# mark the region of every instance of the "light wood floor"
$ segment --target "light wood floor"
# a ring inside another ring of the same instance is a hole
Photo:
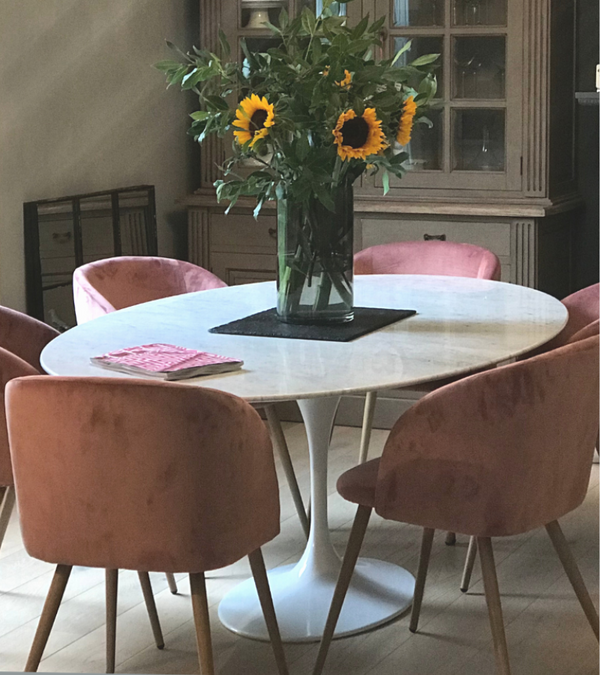
[[[418,634],[409,634],[407,616],[373,632],[333,642],[326,673],[335,675],[493,675],[494,667],[481,575],[477,564],[469,594],[459,592],[459,581],[467,543],[463,536],[455,547],[444,546],[442,532],[436,535]],[[513,675],[595,675],[598,671],[598,645],[543,530],[526,536],[496,540],[495,548]],[[163,574],[151,575],[166,644],[163,652],[155,648],[135,573],[122,571],[120,578],[117,637],[117,673],[198,673],[188,582],[184,575],[179,575],[180,595],[170,594]],[[0,557],[0,671],[22,670],[54,568],[28,557],[23,549],[16,517],[12,521]],[[104,584],[102,571],[76,568],[73,573],[40,669],[47,672],[104,672]],[[216,662],[220,675],[274,675],[276,671],[269,645],[236,637],[221,626],[215,611],[224,593],[251,574],[246,560],[207,575]],[[598,465],[594,466],[586,503],[563,521],[563,528],[596,603],[598,596]],[[335,545],[342,553],[355,510],[335,493],[335,477],[355,463],[360,430],[340,427],[334,433],[330,462],[330,519]],[[415,572],[421,532],[414,527],[385,522],[374,515],[366,537],[363,554],[395,562]],[[286,485],[281,479],[282,534],[264,548],[267,567],[297,560],[303,548],[303,538]],[[302,425],[287,424],[286,431],[303,491],[309,490],[306,441]],[[318,645],[286,645],[286,651],[292,675],[310,674]],[[372,455],[379,454],[388,432],[376,431],[373,436]]]

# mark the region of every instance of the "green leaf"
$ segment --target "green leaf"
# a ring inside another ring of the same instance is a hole
[[[158,70],[167,72],[169,71],[178,69],[181,65],[180,62],[171,60],[162,60],[153,65]]]
[[[388,194],[390,187],[390,180],[388,171],[384,169],[382,174],[383,192],[384,196]]]
[[[419,57],[409,64],[414,67],[418,67],[428,65],[437,61],[440,55],[438,54],[428,54]]]
[[[197,112],[193,112],[190,116],[193,120],[197,121],[201,121],[206,120],[209,116],[210,118],[211,114],[205,111],[195,111]]]
[[[402,54],[403,54],[410,50],[413,41],[409,40],[402,47],[395,55],[392,61],[391,65],[395,65]]]

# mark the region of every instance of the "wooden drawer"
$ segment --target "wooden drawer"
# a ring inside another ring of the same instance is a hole
[[[510,223],[492,222],[487,223],[428,219],[423,220],[362,218],[362,248],[398,241],[412,241],[423,240],[429,237],[445,237],[446,240],[474,244],[489,249],[500,257],[505,256],[510,257]]]
[[[250,215],[226,215],[212,213],[210,217],[210,252],[242,252],[268,254],[276,254],[276,217],[264,216],[256,220]]]
[[[276,279],[276,257],[274,253],[270,255],[264,255],[249,253],[225,253],[211,252],[210,261],[210,270],[229,285],[235,285],[254,282],[272,280]]]

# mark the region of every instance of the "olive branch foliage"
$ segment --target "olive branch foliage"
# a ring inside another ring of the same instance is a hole
[[[409,42],[391,59],[377,59],[382,47],[380,37],[385,19],[370,22],[368,15],[354,27],[347,26],[345,17],[337,15],[331,8],[332,0],[323,0],[323,11],[319,17],[307,7],[293,19],[282,8],[279,26],[265,23],[279,44],[263,53],[251,52],[243,39],[240,45],[245,58],[243,64],[231,57],[231,48],[223,32],[219,32],[219,54],[195,47],[187,54],[168,42],[180,60],[163,60],[154,66],[165,74],[168,84],[194,91],[199,96],[200,110],[191,114],[192,122],[189,132],[200,144],[212,133],[224,138],[231,133],[239,101],[251,94],[266,97],[275,110],[275,122],[266,137],[257,141],[251,149],[249,141],[242,146],[233,139],[231,155],[221,167],[224,178],[215,182],[218,200],[229,200],[229,210],[242,195],[256,198],[255,218],[266,200],[285,198],[305,203],[315,196],[329,211],[335,208],[330,192],[345,181],[353,181],[368,169],[370,173],[382,172],[384,194],[389,190],[389,174],[402,177],[407,154],[394,145],[404,101],[411,94],[418,106],[414,122],[432,125],[425,114],[437,88],[435,73],[437,54],[424,55],[405,66],[396,65],[400,56],[410,48]],[[340,160],[332,133],[342,112],[353,109],[359,117],[366,108],[375,108],[389,145],[385,150],[364,160],[356,159]],[[347,70],[353,75],[350,86],[341,86]],[[255,168],[247,173],[249,163]],[[344,4],[352,0],[338,0]]]

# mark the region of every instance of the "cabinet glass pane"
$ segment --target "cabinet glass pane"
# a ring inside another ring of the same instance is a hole
[[[333,2],[330,7],[334,14],[341,16],[345,16],[347,12],[346,11],[346,4],[341,4],[337,2]],[[315,10],[318,17],[322,11],[323,4],[322,0],[316,0],[316,8]]]
[[[407,42],[411,41],[411,47],[398,58],[397,66],[404,66],[419,57],[424,55],[433,53],[443,55],[443,37],[432,36],[430,37],[398,37],[394,38],[394,53],[396,53],[404,47]],[[440,98],[443,96],[443,56],[441,56],[436,63],[440,66],[434,71],[437,78],[437,88],[438,92],[437,97]]]
[[[439,26],[443,25],[444,19],[444,0],[394,0],[394,26]]]
[[[507,17],[507,0],[453,0],[453,25],[495,25],[502,26],[506,25]]]
[[[241,21],[242,28],[256,29],[265,30],[264,22],[268,21],[274,25],[279,26],[279,14],[284,6],[288,11],[288,4],[287,0],[279,1],[246,0],[242,2]]]
[[[454,159],[453,166],[454,170],[483,171],[503,171],[505,167],[505,109],[454,109],[453,114],[454,141],[453,154]]]
[[[409,156],[409,159],[406,165],[408,170],[414,171],[427,170],[442,170],[443,166],[443,110],[430,110],[427,115],[433,123],[433,127],[429,128],[423,124],[416,124],[413,129],[411,141],[405,149]]]
[[[478,36],[476,37],[458,37],[454,39],[454,75],[453,94],[455,98],[480,99],[505,99],[505,36]]]

